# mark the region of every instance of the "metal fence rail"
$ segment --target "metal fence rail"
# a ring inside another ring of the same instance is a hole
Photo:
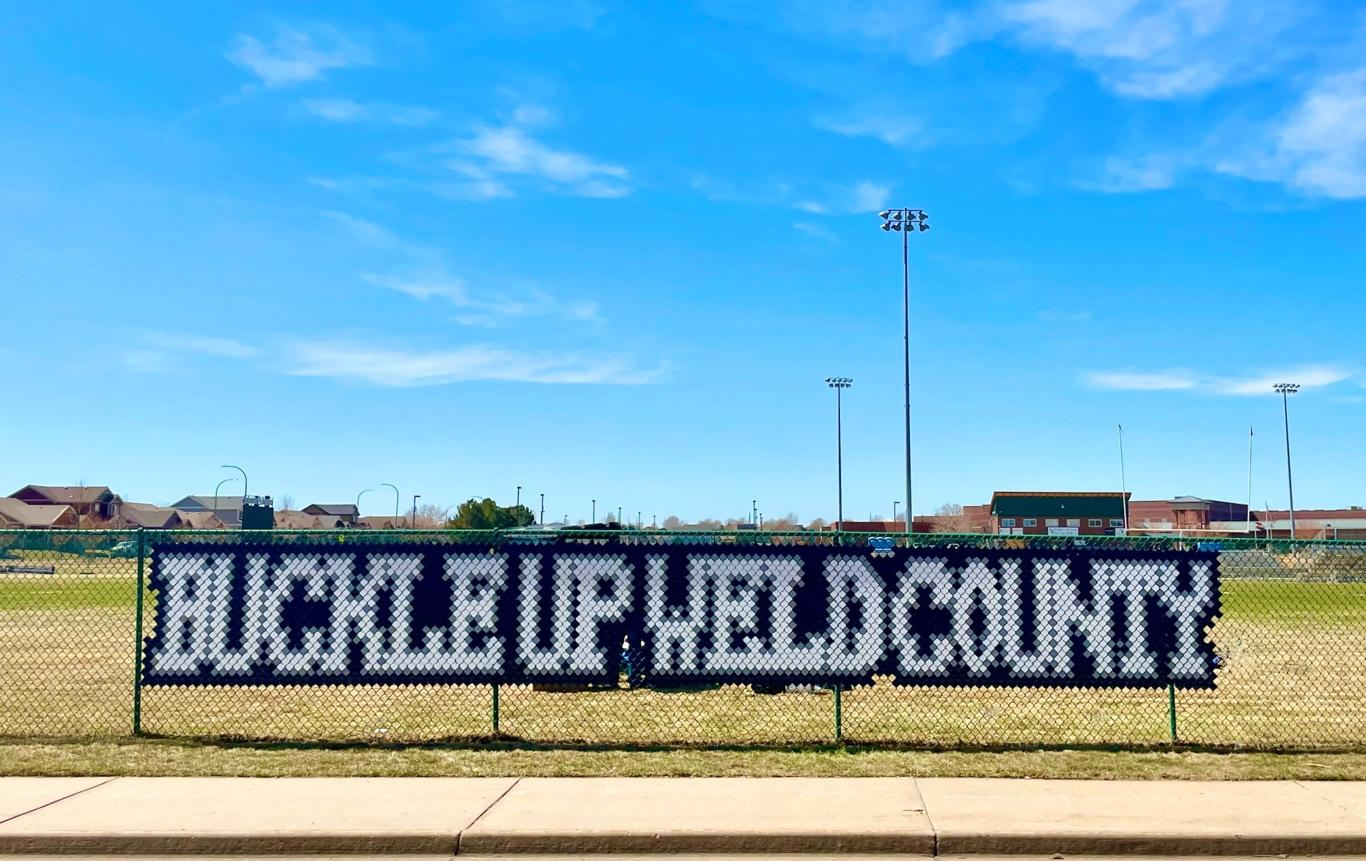
[[[1089,744],[1150,745],[1171,742],[1270,749],[1366,748],[1366,542],[1227,539],[1214,542],[1154,537],[1085,538],[1086,544],[1131,549],[1216,549],[1220,555],[1222,614],[1209,632],[1218,659],[1217,686],[1211,690],[1012,687],[903,687],[884,679],[843,690],[788,686],[772,691],[739,684],[678,691],[620,686],[606,689],[539,689],[529,685],[145,686],[138,682],[144,632],[150,634],[156,595],[148,586],[150,532],[72,531],[0,531],[0,735],[11,737],[114,737],[132,734],[270,739],[424,741],[504,736],[542,742],[717,744],[894,743],[945,745]],[[158,541],[298,543],[368,541],[485,545],[538,540],[517,532],[240,532],[222,531],[157,533]],[[691,545],[824,543],[876,548],[907,537],[824,533],[646,532],[579,534],[580,541]],[[1069,548],[1077,538],[967,535],[915,535],[913,545],[991,549]]]

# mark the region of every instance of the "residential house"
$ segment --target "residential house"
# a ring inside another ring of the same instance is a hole
[[[370,515],[357,518],[356,527],[380,530],[395,529],[406,529],[409,525],[407,517],[387,515]]]
[[[13,529],[38,529],[73,528],[77,526],[78,516],[71,505],[32,504],[16,498],[0,498],[0,528]]]
[[[70,506],[76,514],[80,525],[90,526],[94,522],[111,520],[117,517],[122,503],[121,498],[106,486],[57,486],[27,485],[9,496],[32,505],[47,506]]]
[[[125,502],[116,523],[122,528],[166,529],[183,528],[188,525],[187,515],[174,508],[141,503]]]
[[[1103,535],[1124,534],[1126,526],[1125,513],[1128,494],[1119,492],[1036,492],[998,491],[993,494],[990,505],[992,531],[998,534],[1023,535]]]
[[[207,513],[212,514],[222,525],[232,528],[241,527],[241,516],[243,501],[243,496],[215,496],[211,494],[187,496],[169,506],[183,512],[192,514]]]
[[[312,504],[302,509],[302,513],[328,519],[334,519],[340,521],[342,526],[348,527],[356,525],[359,514],[357,506],[353,504]]]
[[[341,517],[322,514],[311,513],[306,509],[301,511],[295,510],[282,510],[274,512],[274,528],[285,530],[341,529],[350,527]]]

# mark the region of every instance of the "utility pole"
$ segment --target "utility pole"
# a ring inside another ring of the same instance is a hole
[[[545,494],[540,492],[540,500],[538,524],[544,525],[544,518],[545,508],[544,504]]]

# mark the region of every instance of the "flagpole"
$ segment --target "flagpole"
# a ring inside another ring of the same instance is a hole
[[[1252,481],[1253,459],[1253,444],[1254,430],[1252,426],[1249,429],[1248,464],[1247,527],[1247,533],[1250,537],[1252,533]]]

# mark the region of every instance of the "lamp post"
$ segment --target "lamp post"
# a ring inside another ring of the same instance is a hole
[[[591,511],[591,516],[590,523],[596,523],[596,499],[592,499],[591,502],[592,506]]]
[[[1291,456],[1290,433],[1288,418],[1288,395],[1299,392],[1300,385],[1292,383],[1278,383],[1273,386],[1273,390],[1282,395],[1284,424],[1285,431],[1287,476],[1289,500],[1290,536],[1292,540],[1296,537],[1295,512],[1293,494],[1293,478],[1291,464]]]
[[[365,493],[372,492],[374,489],[364,489],[358,493],[355,504],[357,509],[356,515],[358,519],[360,515],[360,505],[361,499]]]
[[[852,386],[852,379],[843,377],[832,377],[826,379],[827,385],[836,391],[837,405],[837,532],[843,532],[842,451],[842,391]]]
[[[416,529],[417,503],[420,498],[420,494],[413,495],[411,528]]]
[[[544,493],[540,493],[540,500],[538,524],[544,525],[544,515],[545,507],[544,503],[545,495]]]
[[[240,466],[232,465],[223,465],[222,468],[236,469],[242,474],[244,485],[243,496],[245,501],[246,496],[248,496],[248,481],[246,472]]]
[[[399,489],[395,485],[388,483],[382,483],[381,487],[387,487],[393,490],[395,494],[395,518],[398,518],[400,514],[401,496]]]
[[[218,515],[218,504],[219,492],[223,484],[236,480],[236,477],[230,477],[222,480],[216,485],[213,500],[213,514],[217,519]]]
[[[906,532],[910,534],[913,511],[912,495],[910,402],[909,293],[908,237],[914,228],[922,232],[929,229],[927,213],[922,209],[887,209],[878,214],[884,220],[880,228],[887,232],[900,232],[903,240],[903,330],[904,352],[904,425],[906,513]]]
[[[899,500],[894,500],[893,505],[893,523],[895,523],[897,516],[897,509],[900,503]]]
[[[521,484],[516,486],[516,491],[515,506],[520,508],[520,496],[522,488]]]

